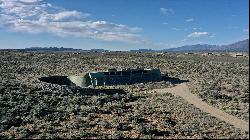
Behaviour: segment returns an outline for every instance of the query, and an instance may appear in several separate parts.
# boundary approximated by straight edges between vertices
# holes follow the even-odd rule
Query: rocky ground
[[[105,94],[105,93],[95,94],[74,86],[64,86],[46,83],[39,81],[38,78],[42,76],[55,75],[70,75],[79,73],[85,71],[92,71],[96,69],[105,70],[108,68],[134,68],[138,67],[151,68],[160,68],[162,72],[166,72],[172,77],[189,80],[189,86],[193,93],[198,95],[208,103],[231,114],[248,121],[249,113],[249,106],[248,102],[249,98],[249,63],[247,58],[235,58],[223,56],[210,56],[175,54],[166,54],[162,55],[149,53],[145,54],[126,53],[116,54],[91,53],[85,54],[61,53],[42,53],[20,52],[12,52],[0,51],[0,58],[0,138],[235,138],[249,138],[249,133],[235,128],[201,111],[180,98],[169,94],[156,94],[149,92],[151,88],[168,87],[174,86],[172,83],[165,82],[118,86],[114,88],[124,89],[126,93]]]

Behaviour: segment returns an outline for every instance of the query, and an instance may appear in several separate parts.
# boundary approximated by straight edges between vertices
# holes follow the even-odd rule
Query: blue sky
[[[0,48],[23,48],[35,46],[41,47],[58,46],[86,49],[99,48],[114,50],[126,50],[143,48],[154,49],[161,49],[175,47],[190,44],[226,44],[231,43],[248,38],[249,34],[249,0],[108,0],[104,1],[98,0],[76,0],[72,1],[68,0],[0,0]]]

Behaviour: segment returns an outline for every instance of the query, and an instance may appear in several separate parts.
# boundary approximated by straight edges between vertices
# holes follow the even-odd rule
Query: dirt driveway
[[[175,84],[177,85],[171,88],[157,89],[153,90],[157,92],[155,93],[171,93],[174,95],[180,96],[181,97],[187,101],[188,103],[192,104],[203,111],[208,113],[212,116],[216,117],[221,120],[226,122],[236,127],[246,131],[249,131],[249,122],[247,122],[237,118],[237,117],[230,115],[214,107],[209,105],[203,101],[197,96],[193,94],[190,92],[188,87],[185,82],[180,84]]]

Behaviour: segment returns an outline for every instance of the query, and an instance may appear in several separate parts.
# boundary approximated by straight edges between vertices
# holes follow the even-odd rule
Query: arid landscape
[[[0,0],[0,139],[249,139],[249,0],[107,0],[101,2],[96,0]]]
[[[190,91],[190,94],[197,96],[201,101],[214,108],[247,123],[249,122],[249,56],[235,57],[228,53],[214,53],[211,55],[205,55],[205,53],[158,53],[154,52],[146,53],[124,52],[107,52],[103,53],[95,52],[87,53],[83,52],[79,53],[71,52],[41,52],[7,51],[1,50],[0,55],[0,138],[44,138],[48,139],[53,138],[145,138],[207,138],[214,139],[218,138],[237,139],[241,138],[249,139],[249,130],[243,129],[210,114],[190,102],[177,94],[172,94],[170,90],[165,90],[162,92],[158,92],[159,89],[171,89],[185,83],[185,88]],[[72,85],[72,86],[53,84],[39,81],[40,77],[57,75],[61,76],[76,75],[80,73],[94,71],[104,71],[110,68],[159,68],[163,74],[167,74],[170,77],[160,82],[128,85],[110,86],[99,86],[92,89],[86,89]],[[179,94],[184,91],[182,89]]]

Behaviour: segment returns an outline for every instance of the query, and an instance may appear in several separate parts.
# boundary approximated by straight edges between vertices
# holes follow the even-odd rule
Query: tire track
[[[213,116],[234,126],[243,130],[249,132],[249,122],[244,121],[236,117],[226,113],[214,107],[209,105],[203,101],[198,97],[190,92],[188,86],[184,83],[180,83],[182,84],[177,84],[177,85],[171,88],[157,89],[153,90],[156,91],[158,93],[171,93],[174,95],[180,96],[181,97],[187,101],[188,103],[192,104],[203,111],[208,113]]]

